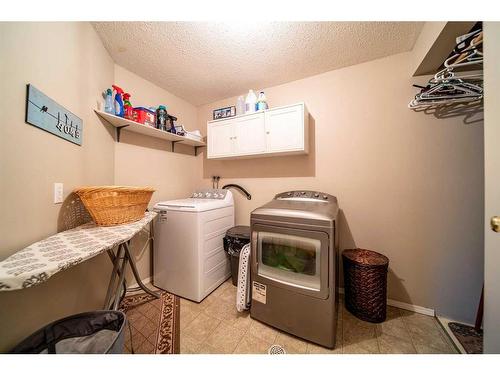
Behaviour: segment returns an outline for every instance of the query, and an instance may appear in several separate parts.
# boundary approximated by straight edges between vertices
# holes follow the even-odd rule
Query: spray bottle
[[[124,92],[121,88],[115,85],[112,85],[112,86],[116,93],[115,96],[115,100],[114,104],[115,108],[115,115],[120,117],[124,117],[124,106],[122,96]]]
[[[130,95],[129,93],[125,93],[124,95],[123,93],[124,109],[124,116],[126,119],[133,120],[133,108],[130,102]]]

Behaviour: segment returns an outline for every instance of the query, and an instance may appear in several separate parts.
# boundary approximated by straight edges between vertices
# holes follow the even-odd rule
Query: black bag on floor
[[[124,342],[124,329],[126,322],[126,315],[120,311],[108,310],[93,311],[70,316],[53,322],[37,331],[24,340],[11,351],[12,354],[91,354],[119,354],[123,352]]]

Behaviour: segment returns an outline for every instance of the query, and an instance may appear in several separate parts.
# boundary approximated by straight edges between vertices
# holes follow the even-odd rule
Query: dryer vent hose
[[[248,200],[251,200],[251,194],[244,188],[239,185],[235,184],[228,184],[226,185],[225,185],[221,188],[224,189],[235,188],[239,190],[245,195]]]

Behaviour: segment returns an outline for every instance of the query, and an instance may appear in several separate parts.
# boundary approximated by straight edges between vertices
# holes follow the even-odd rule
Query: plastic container
[[[115,115],[120,117],[124,117],[124,107],[122,95],[124,94],[124,91],[119,87],[115,85],[112,85],[112,87],[116,93],[115,96],[114,105]]]
[[[250,242],[250,226],[235,226],[227,231],[223,241],[224,250],[229,254],[230,258],[230,263],[232,282],[233,286],[237,286],[239,265],[239,261],[240,253],[243,247]]]
[[[236,115],[241,115],[245,114],[245,99],[243,96],[239,96],[237,100],[236,107]]]
[[[113,94],[111,89],[109,87],[106,91],[105,105],[104,110],[105,112],[114,115],[115,113],[113,103]]]
[[[156,111],[156,127],[157,129],[167,131],[168,129],[167,123],[168,119],[168,115],[167,111],[166,106],[162,105],[160,105]]]
[[[175,116],[169,115],[168,116],[169,125],[167,125],[167,131],[173,134],[177,134],[176,127],[174,122],[178,120],[177,119]]]
[[[266,97],[263,91],[262,90],[259,94],[257,104],[257,111],[269,109],[268,108],[268,106]]]
[[[133,109],[133,121],[154,127],[156,127],[156,116],[155,112],[150,110],[150,109],[142,107],[137,107]]]
[[[123,354],[126,317],[123,312],[110,310],[103,310],[101,311],[93,311],[70,316],[51,323],[35,332],[11,350],[10,354]]]
[[[254,113],[256,110],[257,97],[254,91],[253,90],[249,90],[245,100],[245,113]]]
[[[124,106],[124,116],[126,119],[133,120],[133,108],[130,102],[130,96],[132,96],[128,93],[124,93],[126,94],[123,94]]]

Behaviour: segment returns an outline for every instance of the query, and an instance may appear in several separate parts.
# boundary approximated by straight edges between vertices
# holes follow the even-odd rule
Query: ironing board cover
[[[144,218],[136,222],[114,226],[104,227],[98,226],[94,223],[88,223],[67,231],[62,232],[35,243],[17,252],[0,262],[0,291],[11,291],[31,287],[45,281],[50,277],[55,274],[85,261],[114,247],[129,240],[149,224],[158,213],[152,212],[146,212]]]
[[[250,263],[250,244],[246,244],[242,249],[240,254],[238,276],[237,295],[237,299],[236,303],[237,311],[241,312],[250,308],[250,268],[249,270]]]

